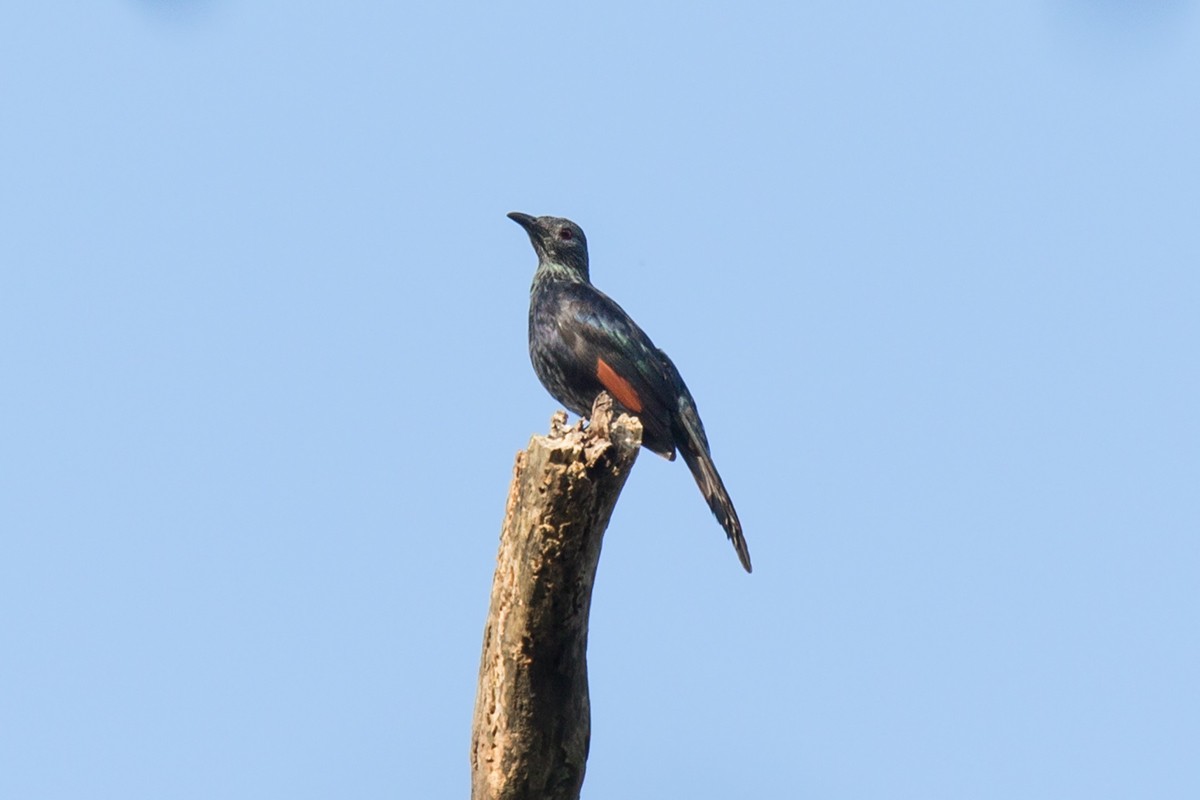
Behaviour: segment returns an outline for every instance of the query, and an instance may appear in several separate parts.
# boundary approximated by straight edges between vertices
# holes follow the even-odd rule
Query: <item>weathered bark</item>
[[[549,437],[534,436],[528,449],[517,456],[502,532],[483,645],[471,744],[472,800],[577,800],[583,781],[590,738],[590,714],[586,667],[586,652],[590,601],[604,530],[640,447],[642,431],[640,421],[623,415],[611,424],[611,400],[603,393],[596,403],[589,428],[564,430],[566,414],[556,413]]]

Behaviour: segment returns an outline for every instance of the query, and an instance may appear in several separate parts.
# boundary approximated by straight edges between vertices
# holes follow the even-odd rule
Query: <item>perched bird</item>
[[[590,283],[587,243],[582,228],[568,219],[512,212],[507,216],[526,230],[539,260],[531,288],[529,319],[529,350],[535,373],[552,396],[581,418],[589,414],[597,394],[606,389],[620,409],[637,416],[643,425],[643,446],[672,461],[678,451],[691,471],[710,508],[726,532],[747,572],[751,571],[750,556],[735,509],[712,460],[706,435],[692,396],[674,364],[618,304]]]

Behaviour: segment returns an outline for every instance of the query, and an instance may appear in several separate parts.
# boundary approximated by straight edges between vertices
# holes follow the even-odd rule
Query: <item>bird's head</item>
[[[578,225],[567,219],[548,216],[535,217],[519,212],[513,212],[506,215],[525,229],[539,258],[539,266],[559,266],[580,274],[584,280],[588,280],[588,256],[586,239],[583,231]]]

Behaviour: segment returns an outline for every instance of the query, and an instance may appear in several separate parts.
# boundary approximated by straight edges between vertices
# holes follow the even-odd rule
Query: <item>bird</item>
[[[712,512],[726,532],[746,572],[752,572],[750,556],[737,513],[713,461],[708,440],[693,398],[674,363],[615,301],[591,284],[587,243],[583,230],[569,219],[512,212],[506,215],[525,230],[539,259],[530,291],[529,326],[529,351],[535,374],[553,397],[582,418],[588,416],[598,393],[608,391],[617,409],[638,417],[643,425],[643,447],[673,461],[677,452],[683,457]]]

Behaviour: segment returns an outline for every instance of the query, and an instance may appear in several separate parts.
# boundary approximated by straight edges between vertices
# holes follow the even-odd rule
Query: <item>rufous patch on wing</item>
[[[639,396],[630,383],[615,372],[601,357],[597,359],[596,375],[600,382],[613,396],[616,401],[632,412],[637,413],[642,411],[643,406]]]

